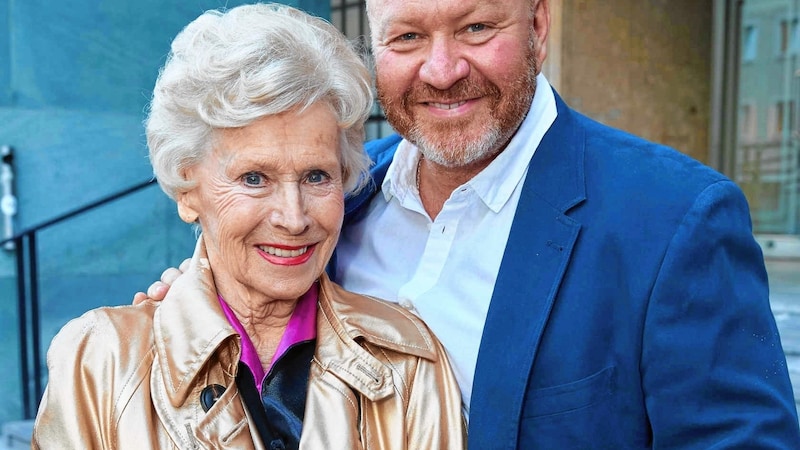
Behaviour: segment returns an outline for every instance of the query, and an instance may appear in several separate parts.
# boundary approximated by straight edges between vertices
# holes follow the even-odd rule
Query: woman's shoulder
[[[124,370],[121,366],[128,364],[135,366],[139,364],[144,356],[153,350],[153,335],[152,330],[153,316],[158,305],[151,303],[143,303],[135,306],[130,305],[111,307],[102,307],[90,310],[65,324],[52,340],[48,352],[48,366],[50,370],[85,367],[115,366],[115,371]]]
[[[84,339],[89,339],[96,335],[101,338],[108,338],[117,334],[127,336],[140,332],[144,329],[152,329],[153,316],[158,305],[153,302],[145,302],[138,305],[106,306],[96,308],[87,311],[80,316],[67,322],[58,333],[55,339],[66,337]]]

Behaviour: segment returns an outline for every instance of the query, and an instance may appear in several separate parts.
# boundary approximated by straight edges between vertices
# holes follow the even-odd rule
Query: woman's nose
[[[282,229],[292,235],[299,235],[306,231],[310,225],[310,218],[307,213],[300,188],[295,183],[291,183],[278,188],[274,196],[275,203],[270,214],[270,223],[274,226]]]
[[[433,39],[426,58],[419,71],[420,80],[439,90],[447,90],[460,80],[466,78],[469,74],[470,67],[468,61],[463,57],[458,48],[458,43],[453,42],[445,38]]]

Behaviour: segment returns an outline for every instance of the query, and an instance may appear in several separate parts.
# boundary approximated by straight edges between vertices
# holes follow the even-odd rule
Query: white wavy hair
[[[160,186],[171,198],[192,188],[195,183],[185,178],[186,169],[201,161],[211,151],[214,129],[243,127],[262,117],[294,110],[301,111],[318,102],[329,105],[338,121],[344,189],[346,193],[356,192],[367,182],[370,161],[363,149],[364,125],[373,105],[370,75],[355,47],[330,23],[288,6],[279,4],[254,4],[236,7],[226,11],[216,10],[207,11],[184,28],[172,42],[171,50],[156,82],[145,125],[151,163]]]

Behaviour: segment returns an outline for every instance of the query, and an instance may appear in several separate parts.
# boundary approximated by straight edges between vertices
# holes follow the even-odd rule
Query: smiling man
[[[469,418],[470,448],[797,448],[800,443],[794,400],[779,337],[770,309],[762,254],[752,235],[746,202],[739,188],[727,178],[680,153],[603,126],[574,112],[565,105],[540,73],[546,54],[550,18],[547,0],[367,0],[379,97],[388,119],[400,135],[368,144],[375,189],[351,200],[337,252],[336,279],[349,289],[397,301],[418,313],[442,340],[453,362]]]

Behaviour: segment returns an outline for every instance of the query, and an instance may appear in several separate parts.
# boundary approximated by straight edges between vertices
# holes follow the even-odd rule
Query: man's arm
[[[700,194],[672,238],[651,295],[644,332],[641,370],[647,409],[652,428],[654,448],[800,448],[800,434],[792,390],[777,328],[770,308],[767,280],[762,254],[752,235],[748,209],[743,194],[730,181],[722,181],[711,185]]]

